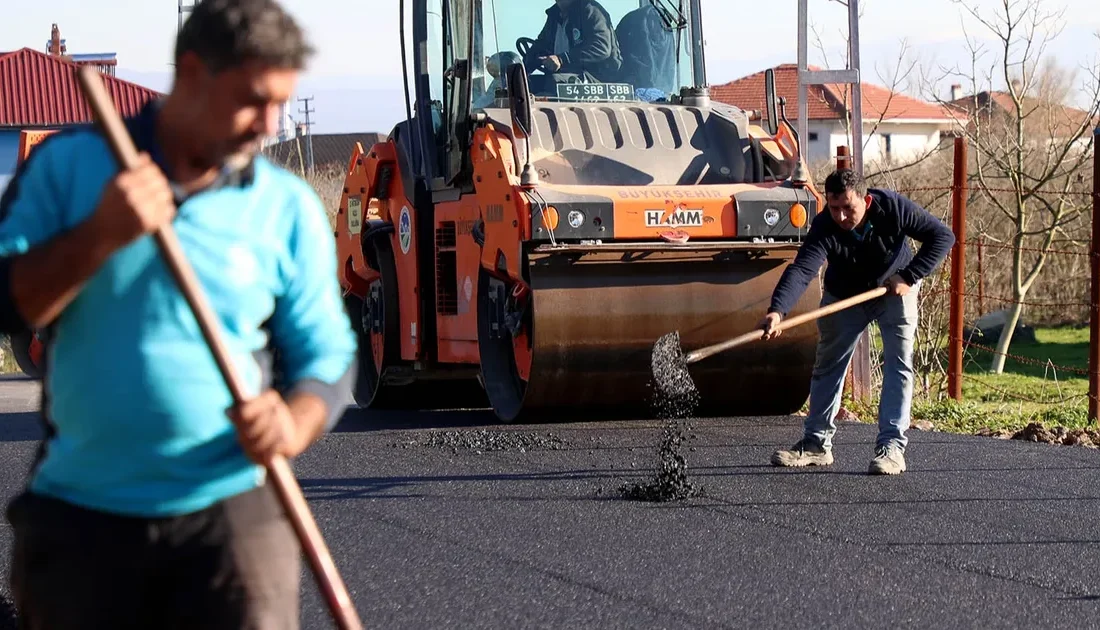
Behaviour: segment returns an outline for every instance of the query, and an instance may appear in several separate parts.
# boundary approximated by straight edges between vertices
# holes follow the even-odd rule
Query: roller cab
[[[655,339],[677,329],[687,350],[735,337],[755,327],[766,311],[772,292],[823,202],[805,176],[797,139],[768,82],[768,116],[710,101],[703,72],[701,12],[696,1],[683,14],[663,2],[601,1],[618,33],[651,33],[622,47],[624,61],[642,47],[670,55],[646,66],[628,62],[567,78],[516,61],[537,58],[537,36],[551,6],[496,0],[496,14],[476,0],[415,1],[402,12],[411,19],[410,67],[428,71],[411,74],[409,118],[396,126],[386,141],[357,149],[350,159],[335,235],[347,307],[360,331],[361,358],[356,400],[364,407],[430,409],[490,406],[502,421],[514,421],[531,412],[619,412],[645,417],[651,408],[650,355]],[[709,358],[692,368],[706,414],[788,414],[806,401],[817,331],[805,326],[776,340]],[[795,309],[795,313],[817,308],[821,293],[815,280]]]

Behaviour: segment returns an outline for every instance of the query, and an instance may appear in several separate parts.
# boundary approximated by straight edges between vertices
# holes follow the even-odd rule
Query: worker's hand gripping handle
[[[301,490],[286,459],[278,455],[266,465],[268,474],[309,560],[319,586],[340,629],[355,630],[363,627]],[[240,377],[229,359],[230,355],[221,337],[215,316],[191,267],[185,257],[171,225],[166,225],[153,234],[172,273],[191,308],[235,401],[239,404],[245,401],[247,395]],[[115,156],[123,169],[131,168],[139,160],[139,154],[96,70],[89,65],[77,69],[78,80]]]

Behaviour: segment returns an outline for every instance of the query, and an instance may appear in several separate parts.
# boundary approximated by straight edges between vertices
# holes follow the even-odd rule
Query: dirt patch
[[[1033,422],[1012,435],[1011,439],[1032,442],[1040,442],[1054,444],[1083,446],[1095,448],[1100,444],[1100,431],[1084,429],[1068,429],[1062,426],[1056,426],[1052,428],[1045,427],[1042,423]]]
[[[1022,429],[1015,431],[1008,429],[997,429],[983,428],[976,432],[976,435],[1001,439],[1009,439],[1021,441],[1093,448],[1100,448],[1100,431],[1092,429],[1068,429],[1062,425],[1049,428],[1038,422],[1032,422]]]
[[[508,431],[475,430],[477,431],[431,431],[422,438],[391,444],[400,448],[423,447],[449,449],[456,454],[459,450],[472,451],[478,454],[485,452],[513,451],[522,453],[537,450],[558,450],[568,445],[565,440],[549,432],[545,433]]]
[[[983,427],[976,432],[975,435],[983,437],[990,437],[998,439],[1011,439],[1015,431],[1008,429],[992,429],[987,427]]]
[[[929,432],[935,431],[935,425],[931,421],[920,419],[922,420],[914,420],[911,424],[912,428],[918,431]]]

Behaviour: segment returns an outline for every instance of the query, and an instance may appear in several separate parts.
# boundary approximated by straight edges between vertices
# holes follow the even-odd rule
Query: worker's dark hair
[[[843,194],[847,191],[852,191],[860,198],[864,197],[867,193],[867,186],[865,180],[859,173],[854,170],[848,169],[839,169],[832,172],[825,180],[825,193],[833,195],[839,195]]]
[[[201,0],[194,5],[177,38],[175,56],[177,64],[187,51],[196,54],[212,72],[217,73],[250,61],[258,61],[275,67],[301,70],[314,51],[301,28],[276,0]]]

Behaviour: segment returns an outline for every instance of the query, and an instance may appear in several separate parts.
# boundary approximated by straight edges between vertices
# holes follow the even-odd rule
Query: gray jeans
[[[905,434],[910,425],[913,384],[913,348],[918,319],[918,295],[921,283],[917,282],[904,297],[884,296],[846,309],[817,320],[820,336],[811,384],[809,412],[804,422],[805,437],[825,447],[830,447],[837,429],[835,418],[841,406],[844,379],[859,338],[872,322],[877,322],[881,332],[883,347],[883,385],[878,412],[878,432],[876,446],[894,445],[904,450],[908,442]],[[821,302],[822,307],[839,300],[826,291]]]

